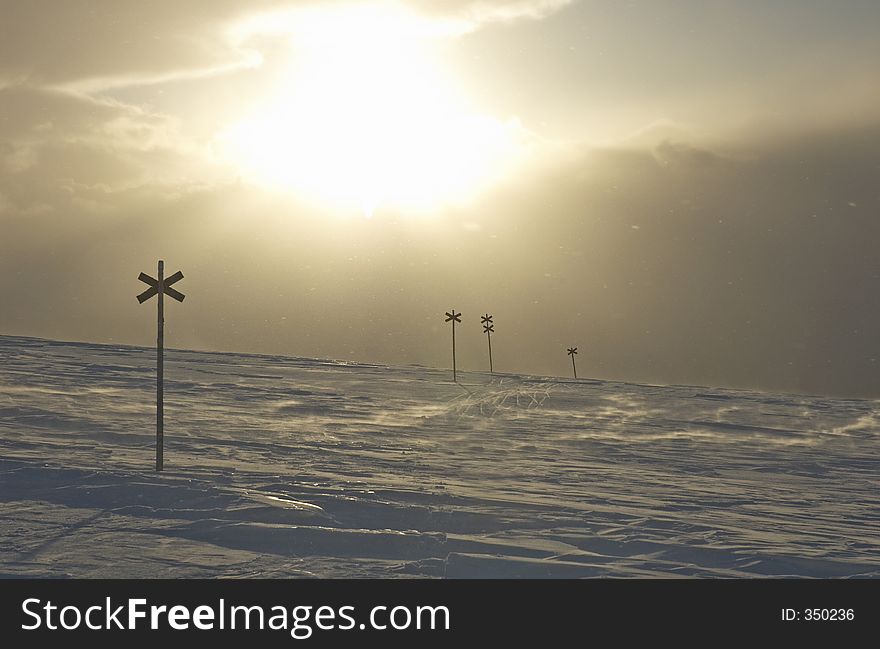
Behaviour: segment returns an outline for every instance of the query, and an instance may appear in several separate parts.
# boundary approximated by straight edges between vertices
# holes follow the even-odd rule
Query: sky
[[[166,305],[166,346],[450,368],[450,332],[443,313],[453,308],[464,313],[456,335],[459,369],[482,370],[489,366],[479,315],[494,314],[493,358],[496,371],[567,376],[572,368],[564,349],[578,346],[578,376],[664,384],[708,385],[854,397],[880,397],[880,4],[872,1],[499,0],[271,1],[0,0],[0,334],[151,346],[155,338],[154,302],[138,306],[139,272],[154,274],[160,257],[168,274],[181,269],[186,302]]]

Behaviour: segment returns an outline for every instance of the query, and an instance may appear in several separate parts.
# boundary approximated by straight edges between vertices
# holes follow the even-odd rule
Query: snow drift
[[[880,475],[878,402],[679,386],[648,386],[600,381],[461,372],[459,386],[450,382],[449,372],[417,367],[389,367],[271,356],[167,350],[166,355],[165,472],[154,473],[155,351],[139,348],[0,337],[0,574],[5,576],[144,577],[623,577],[880,576]]]

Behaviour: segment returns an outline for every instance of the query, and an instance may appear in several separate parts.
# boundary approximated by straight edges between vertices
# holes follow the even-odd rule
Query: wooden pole
[[[575,362],[575,357],[573,353],[571,356],[573,368],[574,378],[577,379],[576,367]]]
[[[493,368],[492,356],[491,337],[491,332],[487,330],[488,344],[488,348],[490,367],[490,373],[494,373]]]
[[[158,310],[157,333],[157,411],[156,472],[163,471],[163,446],[164,442],[163,419],[163,378],[164,332],[164,261],[158,260]]]
[[[148,289],[137,295],[138,302],[142,304],[157,294],[157,355],[156,364],[157,368],[156,405],[156,472],[163,471],[164,429],[163,415],[164,369],[164,297],[166,293],[173,299],[182,303],[186,296],[171,286],[185,277],[179,270],[166,279],[164,275],[164,262],[159,259],[158,264],[157,280],[142,272],[138,275],[138,280],[148,285]]]
[[[455,320],[453,317],[452,324],[452,346],[453,364],[453,368],[454,382],[457,382],[456,362],[455,339]],[[453,311],[454,314],[454,308]]]

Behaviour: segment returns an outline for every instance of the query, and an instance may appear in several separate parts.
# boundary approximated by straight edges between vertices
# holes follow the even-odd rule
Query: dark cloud
[[[522,256],[543,261],[551,278],[532,272],[521,277],[564,324],[597,372],[652,381],[727,384],[807,392],[880,395],[880,345],[870,333],[880,325],[880,263],[875,252],[880,236],[880,192],[875,181],[880,165],[880,126],[763,142],[721,153],[666,141],[651,151],[594,150],[539,191],[518,201],[521,224],[534,214],[531,227],[519,236],[529,243]]]

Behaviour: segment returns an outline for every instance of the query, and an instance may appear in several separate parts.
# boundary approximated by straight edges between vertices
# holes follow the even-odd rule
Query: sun
[[[380,206],[421,214],[470,199],[501,173],[517,153],[516,122],[502,122],[473,109],[442,65],[438,46],[450,36],[443,28],[397,8],[350,5],[295,13],[285,23],[292,40],[291,59],[270,100],[222,134],[223,146],[235,164],[256,180],[293,191],[327,206],[357,211],[369,217]]]

